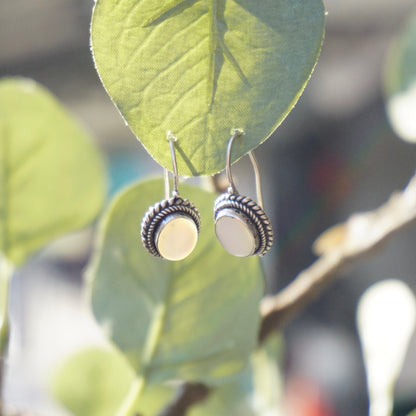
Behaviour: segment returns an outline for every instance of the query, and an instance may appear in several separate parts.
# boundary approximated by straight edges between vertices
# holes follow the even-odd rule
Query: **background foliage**
[[[20,265],[25,262],[30,254],[39,249],[54,238],[84,226],[96,216],[102,205],[105,192],[104,169],[103,163],[88,134],[67,112],[48,91],[31,80],[20,78],[7,78],[0,80],[0,250],[14,265]]]

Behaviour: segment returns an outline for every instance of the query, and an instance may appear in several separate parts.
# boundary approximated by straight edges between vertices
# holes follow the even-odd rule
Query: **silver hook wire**
[[[234,194],[238,192],[233,179],[231,169],[231,160],[232,146],[236,138],[245,134],[242,130],[235,129],[229,141],[227,149],[226,164],[226,173],[229,183],[229,192]],[[263,200],[261,184],[261,180],[260,173],[257,161],[252,150],[248,154],[254,171],[255,177],[255,181],[257,200],[257,204],[263,209]]]
[[[167,136],[170,146],[171,157],[172,161],[173,175],[173,179],[174,183],[173,187],[172,196],[178,195],[178,172],[174,144],[178,139],[168,130]],[[170,191],[169,178],[169,172],[167,168],[164,168],[165,195],[165,199],[169,198]]]
[[[253,168],[255,175],[255,182],[257,198],[257,202],[260,207],[263,208],[263,203],[262,188],[260,175],[259,168],[256,157],[252,151],[251,150],[248,154],[250,158]]]

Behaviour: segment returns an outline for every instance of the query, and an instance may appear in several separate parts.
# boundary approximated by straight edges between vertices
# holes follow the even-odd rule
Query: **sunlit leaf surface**
[[[324,31],[324,8],[321,0],[129,0],[97,0],[92,20],[92,48],[97,69],[106,89],[132,130],[155,160],[165,166],[170,167],[169,154],[165,139],[168,130],[180,138],[178,160],[180,173],[188,175],[212,174],[224,169],[227,141],[233,128],[243,129],[247,134],[235,148],[234,161],[267,139],[295,104],[306,84],[318,58]]]

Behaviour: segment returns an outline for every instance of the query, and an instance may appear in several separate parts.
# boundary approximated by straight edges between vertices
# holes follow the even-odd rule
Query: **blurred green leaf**
[[[194,406],[187,412],[187,416],[228,416],[232,415],[245,416],[255,416],[250,401],[250,395],[248,391],[249,387],[249,371],[240,374],[237,381],[223,385],[213,390],[208,399]],[[244,384],[248,381],[247,385]]]
[[[251,359],[253,394],[252,405],[257,416],[271,416],[269,415],[279,416],[283,415],[282,410],[283,382],[280,368],[280,364],[283,354],[283,339],[281,335],[277,334],[273,334],[267,338],[263,345],[253,352]]]
[[[83,350],[68,358],[60,367],[54,376],[52,384],[52,393],[60,402],[76,416],[114,416],[135,377],[133,369],[115,349],[105,349],[96,347]],[[277,359],[281,354],[281,338],[276,335],[268,338],[266,345],[255,350],[251,356],[250,365],[232,382],[224,384],[213,389],[208,399],[192,407],[188,412],[188,416],[228,416],[232,415],[245,416],[264,416],[272,414],[278,416],[280,411],[279,407],[282,387]],[[134,410],[142,416],[156,416],[173,398],[175,394],[175,388],[171,386],[155,385],[145,388]]]
[[[282,343],[281,337],[277,334],[268,337],[265,344],[253,351],[250,358],[250,366],[245,369],[233,382],[223,385],[213,390],[208,399],[200,404],[195,406],[188,412],[189,416],[228,416],[232,415],[245,416],[281,416],[282,383],[280,371],[278,364],[278,359],[281,355]]]
[[[318,58],[324,33],[324,8],[321,0],[229,0],[96,0],[91,29],[92,47],[96,66],[104,86],[134,133],[157,162],[169,169],[171,162],[165,138],[169,129],[180,138],[178,160],[180,173],[188,175],[212,174],[224,169],[227,143],[232,128],[242,128],[247,134],[234,149],[233,160],[237,159],[266,140],[287,115],[297,101],[307,82]]]
[[[393,409],[394,395],[394,387],[401,372],[409,345],[416,326],[416,298],[411,288],[402,281],[395,279],[387,279],[376,283],[369,287],[360,298],[357,308],[357,325],[361,343],[367,379],[370,409],[369,414],[376,414],[381,408],[380,415],[390,415]]]
[[[416,13],[413,14],[402,32],[392,44],[386,59],[385,82],[385,91],[387,103],[387,112],[393,128],[396,134],[403,139],[412,142],[416,142],[416,119],[415,115],[416,103]]]
[[[416,408],[415,410],[411,412],[408,416],[416,416]]]
[[[0,252],[0,356],[3,360],[7,351],[9,340],[9,318],[8,314],[9,292],[10,283],[14,270],[13,264],[11,264]]]
[[[192,201],[200,210],[203,226],[196,249],[188,258],[180,262],[171,262],[151,256],[142,246],[140,239],[140,221],[146,210],[163,196],[163,180],[151,180],[137,184],[123,192],[113,203],[102,221],[97,249],[88,272],[91,280],[92,307],[96,318],[111,338],[129,359],[139,376],[147,382],[159,382],[170,379],[195,380],[211,384],[221,382],[242,369],[256,343],[259,321],[258,307],[263,291],[263,278],[259,259],[254,257],[242,259],[230,256],[217,242],[212,225],[212,208],[215,195],[188,185],[180,185],[181,195]]]
[[[102,205],[105,192],[103,163],[88,134],[70,117],[66,111],[48,91],[30,80],[19,78],[7,78],[0,80],[0,250],[11,261],[17,265],[22,264],[31,253],[39,249],[54,238],[85,225],[96,216]]]
[[[133,370],[121,355],[115,349],[105,349],[96,347],[83,350],[68,358],[60,367],[54,376],[51,388],[54,396],[68,409],[76,416],[114,416],[119,406],[135,377]],[[174,393],[172,388],[160,386],[153,386],[146,389],[143,393],[139,404],[136,410],[142,416],[155,416],[170,401]]]

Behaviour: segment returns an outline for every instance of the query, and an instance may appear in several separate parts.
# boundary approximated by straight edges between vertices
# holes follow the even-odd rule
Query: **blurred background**
[[[315,260],[310,248],[317,235],[333,224],[343,221],[353,212],[373,209],[385,202],[394,190],[403,188],[415,170],[416,147],[397,138],[387,123],[382,92],[383,65],[390,42],[401,29],[415,4],[415,0],[327,0],[327,33],[321,57],[309,84],[295,108],[271,138],[255,152],[261,162],[266,211],[270,216],[277,234],[277,243],[265,260],[268,293],[275,293]],[[109,197],[123,186],[144,176],[161,173],[161,169],[144,150],[125,124],[104,90],[95,71],[89,48],[89,25],[93,0],[0,0],[0,76],[19,75],[32,78],[49,88],[94,135],[108,162]],[[284,372],[288,393],[296,395],[306,402],[302,415],[340,416],[365,415],[368,407],[364,371],[355,320],[355,311],[359,297],[368,286],[381,279],[396,278],[405,281],[416,293],[416,228],[401,233],[379,255],[365,261],[334,283],[312,304],[307,306],[285,329],[286,353]],[[48,398],[47,387],[51,371],[66,354],[84,344],[100,342],[102,338],[90,315],[83,292],[82,272],[90,254],[93,229],[87,229],[58,241],[31,260],[17,275],[13,282],[11,300],[13,331],[6,386],[6,403],[13,408],[25,409],[43,416],[61,416],[69,414]],[[416,340],[414,336],[396,392],[395,414],[399,416],[416,407]],[[233,170],[243,194],[254,194],[251,169],[247,161],[241,161]]]

